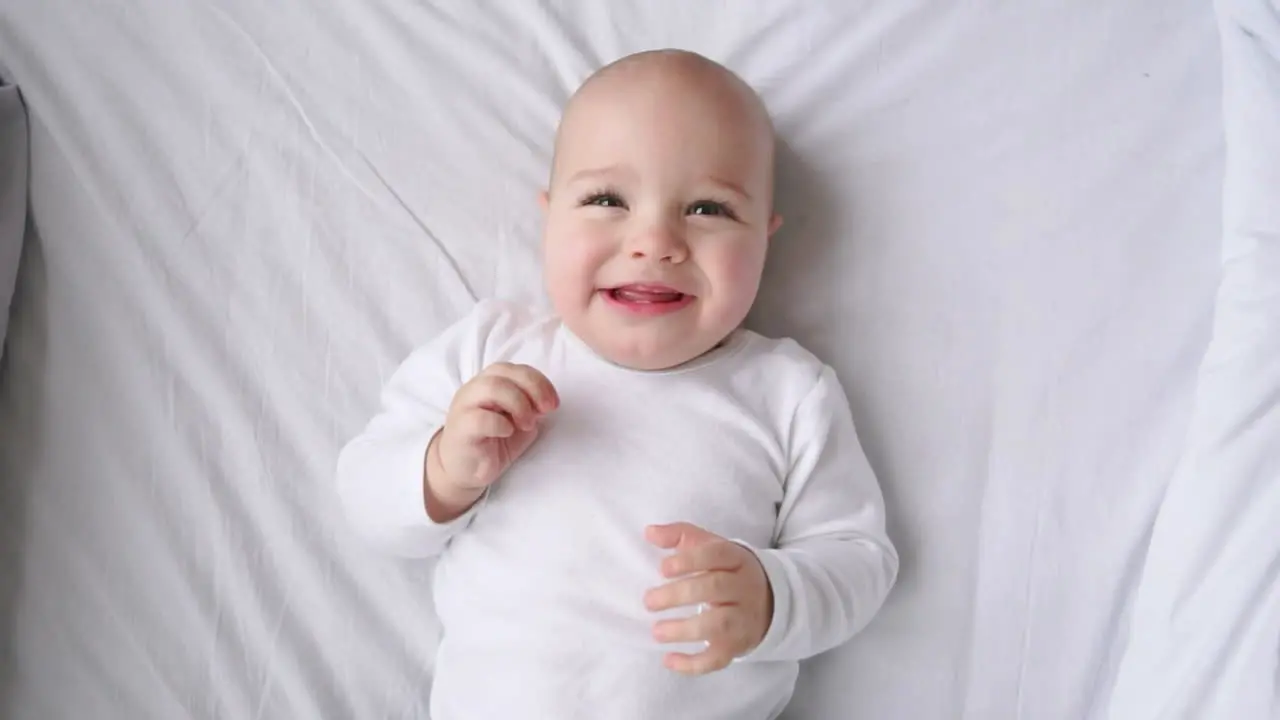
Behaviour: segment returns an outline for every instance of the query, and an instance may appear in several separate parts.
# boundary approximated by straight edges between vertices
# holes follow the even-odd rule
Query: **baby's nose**
[[[637,234],[629,249],[630,256],[634,259],[646,259],[676,263],[683,262],[687,255],[687,247],[681,232],[665,224],[657,224]]]

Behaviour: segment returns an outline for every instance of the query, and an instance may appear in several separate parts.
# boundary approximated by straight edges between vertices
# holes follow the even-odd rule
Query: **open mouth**
[[[648,315],[672,312],[688,305],[695,297],[666,286],[649,284],[629,284],[599,291],[610,304],[635,313]]]

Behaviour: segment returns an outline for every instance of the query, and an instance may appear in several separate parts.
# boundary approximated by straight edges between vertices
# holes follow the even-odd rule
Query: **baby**
[[[856,435],[846,398],[833,371],[792,341],[768,339],[741,327],[757,293],[769,239],[782,222],[773,210],[774,131],[756,93],[727,69],[691,52],[658,51],[629,56],[594,74],[570,100],[559,127],[549,188],[543,195],[545,280],[554,315],[489,300],[402,363],[384,390],[381,411],[340,454],[338,490],[352,525],[381,549],[410,558],[436,558],[435,603],[443,630],[429,703],[433,719],[760,719],[777,717],[792,695],[800,661],[849,640],[876,613],[897,575],[898,557],[885,532],[882,495]]]

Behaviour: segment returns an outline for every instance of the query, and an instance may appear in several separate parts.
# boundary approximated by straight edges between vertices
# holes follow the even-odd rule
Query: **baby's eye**
[[[733,217],[732,211],[725,205],[719,202],[707,200],[698,201],[689,206],[687,213],[692,215]]]
[[[595,206],[609,208],[624,208],[625,204],[621,197],[617,194],[612,192],[598,192],[587,196],[582,202],[582,206]]]

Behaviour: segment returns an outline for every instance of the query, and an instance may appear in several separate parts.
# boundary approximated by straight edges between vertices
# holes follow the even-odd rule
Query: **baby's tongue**
[[[615,290],[615,295],[620,299],[629,302],[652,303],[674,302],[683,297],[681,293],[670,291],[663,291],[626,287],[622,287]]]

